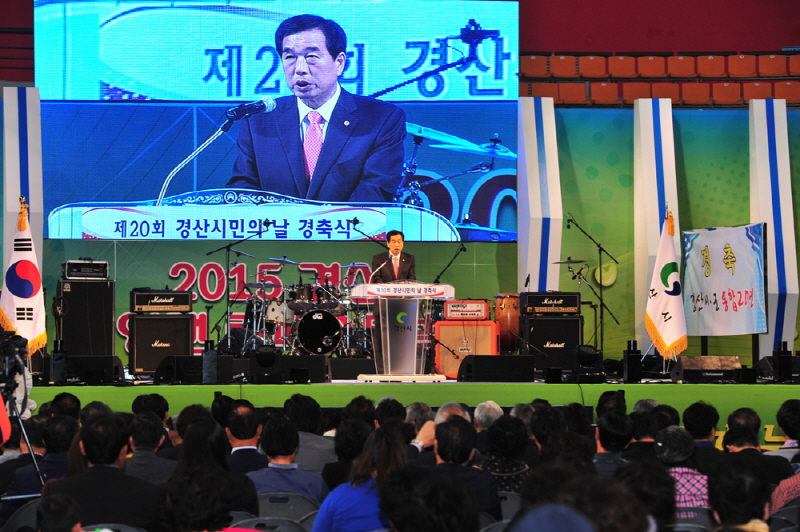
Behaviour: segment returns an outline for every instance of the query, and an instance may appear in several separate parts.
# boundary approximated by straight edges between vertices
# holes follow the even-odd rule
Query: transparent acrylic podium
[[[373,329],[373,346],[375,353],[376,375],[359,375],[358,380],[373,381],[439,381],[447,379],[442,375],[424,375],[425,350],[419,341],[420,334],[419,319],[421,315],[429,314],[432,300],[454,299],[454,288],[449,285],[423,283],[412,281],[398,281],[393,283],[356,285],[353,289],[350,297],[375,299],[375,314],[379,328],[378,335]]]

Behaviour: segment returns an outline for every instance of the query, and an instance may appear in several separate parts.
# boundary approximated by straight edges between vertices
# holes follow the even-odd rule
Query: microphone
[[[268,228],[271,225],[275,225],[276,222],[274,220],[264,219],[262,223],[264,226]]]
[[[369,279],[368,283],[369,285],[372,281],[372,279],[377,272],[391,260],[391,258],[390,258],[386,260],[386,261],[373,271]]]
[[[350,224],[351,224],[355,225],[361,223],[356,216],[351,220],[345,220]]]
[[[462,243],[460,247],[460,251],[462,252],[466,252],[467,250],[463,243]]]
[[[571,221],[571,220],[568,216],[567,220],[567,224],[566,228],[569,229],[572,227],[570,225]]]
[[[263,112],[272,112],[276,107],[276,103],[274,99],[270,98],[264,98],[264,99],[238,105],[227,110],[225,114],[226,118],[231,121],[236,121],[251,115]]]
[[[526,278],[526,280],[524,286],[526,289],[529,285],[530,279],[530,274],[528,274]]]

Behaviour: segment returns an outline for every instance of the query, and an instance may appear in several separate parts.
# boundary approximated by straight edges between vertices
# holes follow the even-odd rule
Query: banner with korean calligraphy
[[[703,229],[683,232],[684,252],[684,306],[689,336],[721,336],[750,334],[767,332],[764,287],[764,223],[757,223],[742,226]]]

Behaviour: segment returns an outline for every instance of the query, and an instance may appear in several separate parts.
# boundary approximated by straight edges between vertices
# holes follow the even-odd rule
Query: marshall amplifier
[[[168,356],[191,356],[193,351],[193,324],[194,316],[190,314],[156,315],[140,315],[134,314],[129,317],[130,343],[130,353],[129,362],[131,374],[155,374],[161,361]]]
[[[522,354],[535,356],[537,369],[558,368],[575,372],[579,366],[576,357],[575,348],[583,343],[583,316],[534,316],[522,315],[520,319],[520,327],[522,334]]]
[[[487,300],[448,300],[444,302],[444,320],[488,320],[490,317],[489,305]]]
[[[524,292],[520,294],[521,300],[521,310],[523,314],[580,314],[580,293],[566,292]]]
[[[192,291],[186,291],[157,290],[145,291],[134,291],[130,291],[130,306],[131,312],[137,313],[154,312],[191,312],[192,308]]]

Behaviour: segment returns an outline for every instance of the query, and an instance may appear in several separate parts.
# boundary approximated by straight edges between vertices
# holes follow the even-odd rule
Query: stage
[[[493,400],[502,406],[509,406],[539,398],[547,399],[554,405],[577,403],[594,406],[602,393],[609,390],[624,390],[629,411],[637,400],[651,398],[674,407],[680,412],[696,401],[703,400],[714,405],[720,413],[720,429],[724,429],[725,420],[728,414],[737,408],[746,406],[755,409],[762,418],[762,426],[775,425],[775,414],[783,401],[797,398],[800,387],[788,384],[676,384],[666,381],[657,381],[639,384],[624,384],[612,382],[604,384],[568,384],[522,383],[471,383],[450,380],[439,383],[386,383],[374,384],[351,381],[335,381],[331,383],[264,385],[245,384],[209,385],[184,385],[120,384],[93,386],[34,386],[30,397],[39,404],[51,400],[57,393],[67,391],[79,397],[83,405],[95,400],[103,401],[116,411],[129,412],[134,398],[139,394],[159,393],[168,400],[171,414],[177,414],[184,406],[197,403],[210,406],[217,391],[236,399],[247,399],[259,407],[269,406],[282,407],[285,400],[295,393],[305,394],[315,398],[322,407],[342,407],[357,395],[363,395],[377,402],[381,397],[392,396],[405,405],[415,402],[424,402],[435,407],[449,401],[456,401],[475,406],[484,401]],[[775,441],[768,427],[764,441],[768,444]]]

